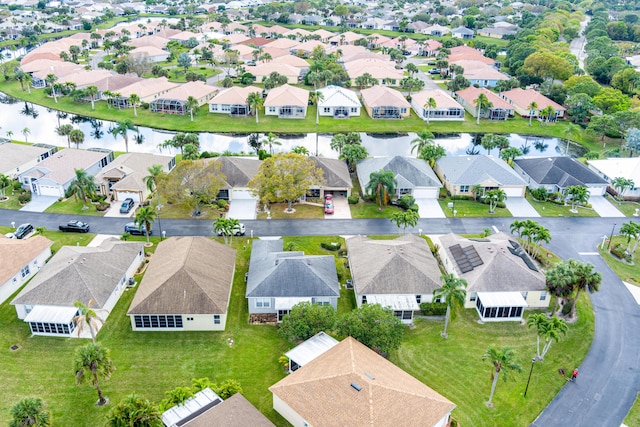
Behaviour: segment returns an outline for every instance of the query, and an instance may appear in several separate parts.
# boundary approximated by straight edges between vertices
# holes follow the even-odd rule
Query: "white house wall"
[[[226,314],[220,314],[220,324],[214,324],[214,314],[182,314],[182,320],[183,328],[155,327],[145,327],[137,328],[135,324],[135,315],[130,315],[131,326],[133,331],[151,332],[158,331],[170,332],[187,331],[224,331],[226,324]]]
[[[296,412],[288,405],[277,396],[278,395],[273,394],[273,408],[293,426],[296,427],[314,427],[305,421],[303,417]]]
[[[45,265],[46,261],[51,255],[50,247],[45,248],[38,256],[25,265],[21,266],[13,276],[6,282],[0,286],[0,303],[4,302],[24,284],[30,279],[39,271],[41,267]],[[29,274],[23,278],[21,274],[21,270],[28,265],[29,267]]]

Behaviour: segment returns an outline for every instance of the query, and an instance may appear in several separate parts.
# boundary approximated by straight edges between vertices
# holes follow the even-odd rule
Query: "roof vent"
[[[359,392],[360,390],[361,392],[361,386],[360,386],[357,384],[353,382],[351,383],[351,387],[355,389],[355,390]]]
[[[367,372],[365,372],[365,377],[366,375],[369,379],[374,380],[375,380],[375,377],[371,374]]]

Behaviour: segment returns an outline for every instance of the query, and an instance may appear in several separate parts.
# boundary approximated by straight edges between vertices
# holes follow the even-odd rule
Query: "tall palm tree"
[[[6,132],[7,139],[8,137],[11,141],[12,139],[13,133],[14,132],[10,130]]]
[[[633,180],[628,178],[621,177],[617,177],[612,180],[612,186],[618,193],[619,200],[623,199],[625,191],[628,189],[634,188],[635,184]]]
[[[78,330],[78,336],[86,325],[89,329],[93,342],[96,343],[96,332],[103,323],[104,325],[104,319],[99,316],[96,311],[91,308],[92,304],[96,302],[92,298],[86,305],[79,301],[74,302],[74,306],[77,308],[79,313],[73,320]]]
[[[435,99],[431,97],[430,97],[424,105],[423,107],[427,110],[426,118],[426,122],[427,126],[429,125],[430,115],[431,111],[437,108],[437,103]]]
[[[632,221],[627,223],[623,223],[620,229],[620,234],[626,237],[627,241],[627,248],[626,252],[630,255],[633,256],[637,248],[640,241],[640,223],[636,223]],[[634,248],[631,248],[631,239],[635,240]],[[1,180],[3,176],[0,175]]]
[[[574,269],[567,260],[556,264],[545,272],[546,284],[548,291],[556,298],[551,315],[554,316],[560,304],[560,300],[568,297],[573,293],[576,276]]]
[[[104,396],[100,387],[100,378],[109,379],[115,368],[112,361],[109,356],[109,350],[103,348],[100,344],[92,342],[82,347],[77,348],[74,363],[74,369],[77,385],[82,385],[87,382],[91,385],[96,388],[99,398],[98,405],[103,406],[109,402]]]
[[[60,136],[64,136],[67,138],[68,144],[69,149],[70,147],[70,142],[71,144],[70,135],[74,128],[71,124],[62,124],[56,128],[56,133]]]
[[[148,176],[143,177],[143,181],[150,193],[155,192],[157,188],[158,178],[163,171],[162,165],[156,164],[147,168]]]
[[[529,115],[529,126],[532,126],[532,119],[533,115],[538,109],[538,104],[534,101],[533,101],[528,105]]]
[[[51,87],[51,91],[54,98],[55,103],[57,103],[57,97],[55,83],[57,82],[58,78],[55,74],[48,74],[45,78],[45,83]]]
[[[78,196],[83,202],[83,210],[89,209],[86,205],[87,197],[95,193],[95,186],[94,181],[92,176],[88,175],[84,169],[74,169],[75,173],[75,177],[71,182],[68,188],[70,193],[73,194],[77,201]]]
[[[145,230],[146,240],[149,244],[149,235],[151,231],[151,226],[157,217],[157,212],[150,206],[144,206],[139,209],[136,213],[134,223],[138,225],[139,229],[144,226]]]
[[[21,86],[21,90],[24,92],[25,89],[24,86],[25,79],[26,73],[19,69],[16,69],[14,72],[14,76],[15,80],[19,81],[19,82]]]
[[[347,143],[348,143],[347,138],[348,137],[344,134],[338,133],[333,136],[331,140],[330,147],[332,150],[337,151],[339,155],[341,154],[342,150]]]
[[[455,319],[458,309],[463,306],[466,298],[466,289],[467,283],[465,279],[459,278],[450,273],[442,275],[441,278],[443,285],[433,291],[433,300],[440,299],[447,305],[444,329],[441,335],[444,338],[448,338],[447,329],[450,319],[456,320]]]
[[[134,116],[137,117],[137,106],[140,102],[140,97],[136,94],[131,94],[129,98],[129,101],[133,107],[134,112]]]
[[[90,85],[85,89],[85,93],[90,97],[92,108],[92,110],[95,110],[95,98],[98,93],[98,89],[95,85]]]
[[[12,407],[11,412],[12,419],[9,423],[9,427],[25,427],[30,426],[43,427],[47,427],[51,425],[50,413],[44,410],[45,406],[42,400],[38,398],[27,397],[22,399]]]
[[[494,213],[496,208],[497,208],[498,204],[506,200],[507,196],[504,190],[500,189],[493,189],[495,190],[490,190],[485,193],[485,197],[489,199],[489,213]]]
[[[319,123],[319,103],[323,101],[324,100],[324,96],[321,92],[317,91],[315,91],[310,94],[310,100],[316,107],[316,125],[320,124]]]
[[[390,196],[390,194],[395,194],[395,190],[397,185],[397,180],[396,180],[393,172],[389,170],[379,170],[381,171],[371,173],[366,188],[367,193],[375,197],[379,204],[379,210],[382,210],[382,206],[387,204]]]
[[[126,119],[118,123],[111,131],[111,133],[116,140],[118,136],[122,136],[125,142],[126,152],[128,152],[128,146],[129,138],[128,132],[133,131],[138,132],[138,130],[131,120]]]
[[[190,118],[193,123],[193,116],[194,112],[197,113],[199,109],[199,104],[198,100],[194,97],[193,96],[189,96],[186,101],[185,103],[185,107],[190,113]]]
[[[273,133],[269,133],[266,135],[266,139],[265,144],[269,146],[269,152],[272,156],[273,152],[272,149],[273,145],[281,146],[283,144],[277,140],[277,136]]]
[[[414,210],[408,210],[402,211],[394,212],[390,220],[393,223],[399,228],[402,227],[403,229],[403,234],[405,234],[407,226],[415,227],[420,219],[418,212]]]
[[[586,186],[578,185],[566,187],[564,194],[566,199],[570,199],[571,203],[571,212],[577,213],[577,211],[575,208],[577,204],[587,204],[589,197],[589,191]]]
[[[112,427],[122,427],[126,426],[145,427],[160,427],[164,426],[158,407],[146,398],[137,395],[134,393],[127,397],[111,410],[107,417],[107,426]]]
[[[253,92],[248,95],[247,102],[249,109],[253,111],[255,115],[256,119],[256,124],[260,123],[259,122],[259,110],[263,108],[264,103],[264,99],[262,98],[262,94],[259,92]]]
[[[602,282],[602,275],[600,272],[594,271],[595,267],[592,263],[583,263],[570,259],[569,262],[573,267],[576,276],[576,280],[573,287],[577,290],[574,304],[572,308],[571,315],[573,318],[575,315],[576,305],[581,291],[585,290],[591,293],[599,291],[599,286]]]
[[[4,200],[5,198],[4,189],[10,185],[12,181],[10,177],[6,175],[2,174],[0,174],[0,200]]]
[[[492,379],[492,384],[491,391],[487,406],[493,406],[492,398],[493,398],[498,378],[502,372],[503,380],[506,382],[511,371],[515,371],[519,372],[523,370],[517,362],[517,358],[512,348],[508,347],[504,347],[503,349],[499,350],[494,347],[490,347],[482,357],[483,360],[487,360],[492,364],[493,368],[491,377]]]
[[[484,93],[480,93],[477,98],[473,101],[473,103],[477,108],[477,125],[479,125],[481,111],[492,107],[493,104],[489,101],[488,97]]]
[[[28,136],[31,132],[29,128],[28,127],[24,127],[21,131],[25,138],[25,142],[28,142]]]
[[[576,125],[572,123],[568,123],[565,128],[565,133],[567,141],[564,155],[567,157],[570,144],[571,137],[579,131],[579,127]]]
[[[85,136],[84,132],[82,130],[78,129],[74,129],[70,132],[69,137],[69,141],[75,144],[76,144],[76,149],[78,149],[80,144],[84,143]]]
[[[224,239],[225,245],[228,245],[229,225],[227,218],[223,217],[221,217],[216,219],[213,223],[213,230],[216,234],[220,234],[222,235]]]
[[[411,152],[417,151],[419,154],[425,146],[434,144],[434,137],[433,133],[425,129],[423,129],[417,133],[415,138],[411,141]]]

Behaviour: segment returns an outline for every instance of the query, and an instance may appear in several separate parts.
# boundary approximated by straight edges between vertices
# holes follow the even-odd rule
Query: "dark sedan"
[[[78,220],[72,220],[64,224],[59,226],[59,230],[63,232],[75,232],[86,233],[90,231],[90,226],[86,223],[82,222]]]

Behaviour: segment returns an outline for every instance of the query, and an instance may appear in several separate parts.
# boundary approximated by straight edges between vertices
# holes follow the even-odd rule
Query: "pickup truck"
[[[86,233],[90,231],[90,226],[86,223],[82,222],[78,220],[71,220],[65,224],[59,226],[59,230],[63,232],[75,232]]]

